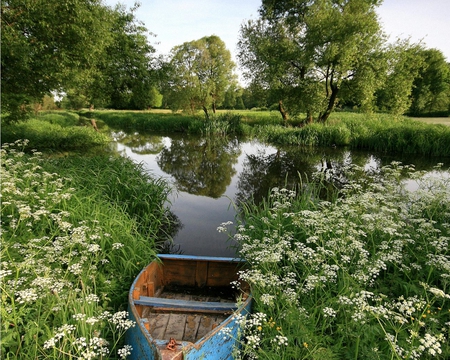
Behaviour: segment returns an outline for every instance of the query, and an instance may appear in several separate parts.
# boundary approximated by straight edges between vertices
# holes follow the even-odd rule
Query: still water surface
[[[327,149],[304,149],[297,147],[277,147],[265,145],[257,141],[240,141],[236,139],[212,138],[207,139],[195,136],[177,135],[164,136],[134,133],[128,134],[122,131],[113,133],[116,149],[122,154],[142,164],[154,177],[166,179],[174,189],[171,196],[171,210],[181,223],[181,227],[173,238],[176,251],[192,255],[234,256],[235,252],[227,234],[217,232],[217,228],[222,222],[235,221],[234,203],[253,197],[257,200],[267,195],[271,188],[287,186],[291,188],[298,182],[299,174],[311,178],[312,173],[318,171],[337,171],[345,165],[356,164],[369,169],[375,169],[395,161],[400,161],[405,164],[414,164],[417,170],[431,170],[437,163],[442,162],[448,167],[450,159],[407,157],[331,148]]]

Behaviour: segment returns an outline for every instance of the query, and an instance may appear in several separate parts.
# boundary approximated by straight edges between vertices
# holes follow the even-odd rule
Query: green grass
[[[235,359],[413,359],[450,358],[448,325],[450,320],[449,256],[450,228],[450,183],[445,174],[438,178],[425,177],[412,169],[395,165],[383,168],[380,174],[371,175],[358,168],[349,169],[346,174],[348,185],[331,201],[320,201],[318,195],[321,189],[310,183],[304,183],[299,194],[285,189],[273,189],[267,201],[262,204],[250,204],[246,206],[234,237],[241,257],[248,261],[250,268],[241,274],[241,279],[250,283],[255,301],[252,315],[240,321],[244,336],[241,349],[236,349]],[[419,189],[414,192],[407,191],[402,180],[406,175],[419,181]]]
[[[171,132],[179,132],[183,133],[196,132],[196,129],[201,127],[202,120],[201,117],[191,116],[179,114],[160,112],[150,112],[112,111],[95,111],[94,115],[96,119],[103,120],[109,127],[117,129],[132,129],[150,132],[164,133]]]
[[[18,141],[14,145],[4,144],[1,151],[2,162],[1,247],[2,268],[1,272],[2,322],[1,354],[3,359],[18,359],[121,358],[130,350],[123,346],[123,334],[131,325],[125,311],[129,286],[142,267],[154,259],[161,230],[167,216],[166,201],[168,187],[162,182],[142,173],[143,168],[122,157],[105,155],[96,157],[44,159],[41,153],[32,150],[32,155],[23,152],[28,142]]]
[[[83,150],[99,146],[103,146],[109,143],[110,139],[108,135],[94,130],[89,121],[83,121],[78,114],[67,112],[45,112],[37,117],[18,123],[2,126],[2,143],[11,143],[19,139],[28,139],[29,143],[27,145],[29,149],[35,149],[46,150],[48,149],[60,151]]]

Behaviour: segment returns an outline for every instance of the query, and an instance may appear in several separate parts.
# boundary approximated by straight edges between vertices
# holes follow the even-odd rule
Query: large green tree
[[[106,48],[106,55],[100,67],[100,94],[104,94],[108,96],[108,107],[119,109],[145,109],[154,104],[154,93],[155,75],[152,64],[153,59],[152,54],[156,51],[149,42],[149,36],[151,35],[143,24],[136,19],[135,12],[139,6],[137,5],[128,10],[122,5],[118,5],[115,9],[114,15],[115,15],[111,30],[113,40],[110,45]]]
[[[72,80],[75,73],[80,72],[88,73],[97,63],[111,39],[109,25],[112,18],[112,12],[110,8],[103,6],[101,0],[1,0],[1,75],[2,109],[3,115],[7,114],[10,120],[20,118],[26,110],[28,104],[41,99],[51,91],[61,89],[63,84]]]
[[[65,91],[69,100],[74,97],[83,100],[82,106],[93,105],[97,107],[106,107],[118,109],[145,109],[150,106],[155,106],[155,74],[153,63],[153,54],[155,50],[149,42],[149,38],[152,34],[148,32],[145,26],[136,18],[135,13],[139,5],[135,4],[132,8],[128,9],[123,5],[117,5],[111,13],[111,21],[109,25],[109,32],[110,40],[104,50],[103,56],[100,57],[95,65],[87,71],[77,71],[72,81],[65,84]]]
[[[368,61],[375,58],[384,40],[380,28],[375,10],[381,4],[381,0],[262,0],[259,19],[249,21],[241,27],[241,37],[238,45],[240,62],[246,70],[246,76],[255,81],[260,82],[262,87],[268,87],[277,93],[285,106],[292,112],[306,112],[309,119],[315,116],[318,121],[325,122],[336,105],[342,84],[357,75],[361,76],[375,71],[372,66],[367,65]]]
[[[226,48],[225,44],[219,37],[212,35],[174,47],[171,52],[171,57],[169,69],[169,79],[164,93],[168,98],[169,106],[174,110],[182,109],[194,112],[202,108],[208,118],[209,114],[208,109],[212,109],[215,113],[216,107],[221,105],[225,98],[225,94],[229,87],[235,84],[236,78],[233,72],[235,65],[232,61],[230,52]]]
[[[424,65],[424,59],[422,55],[423,49],[420,45],[409,44],[409,40],[401,41],[389,46],[386,50],[386,56],[388,60],[388,65],[385,75],[381,74],[381,78],[383,79],[383,83],[376,92],[376,101],[378,110],[398,115],[401,115],[407,112],[411,104],[411,95],[413,88],[414,82],[418,75],[420,70]]]
[[[435,113],[445,113],[450,111],[450,64],[446,62],[444,55],[440,50],[434,49],[429,49],[418,52],[423,59],[423,66],[419,69],[418,74],[414,80],[411,95],[411,102],[410,113],[414,115],[430,114]]]

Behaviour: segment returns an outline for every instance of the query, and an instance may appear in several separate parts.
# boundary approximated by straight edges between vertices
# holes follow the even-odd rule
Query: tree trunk
[[[288,115],[284,108],[281,99],[279,102],[279,112],[281,113],[283,120],[285,124],[286,127],[287,125]]]
[[[212,110],[215,115],[216,112],[216,104],[214,101],[212,104]]]
[[[323,123],[325,123],[333,110],[335,106],[335,103],[337,99],[337,95],[339,91],[339,87],[337,86],[333,86],[332,84],[331,89],[332,90],[331,94],[326,111],[319,117],[319,121]]]
[[[209,119],[209,114],[207,109],[203,104],[202,108],[205,114],[206,119],[210,120]]]

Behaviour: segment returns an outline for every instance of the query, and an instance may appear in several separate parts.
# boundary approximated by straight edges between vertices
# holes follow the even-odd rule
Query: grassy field
[[[429,124],[440,124],[450,126],[450,117],[446,117],[448,118],[412,118],[412,119],[423,122]]]

